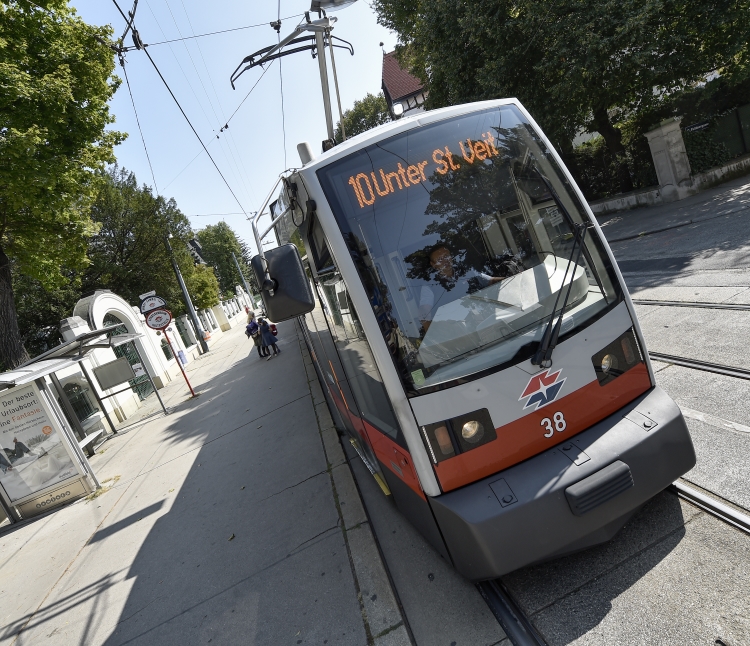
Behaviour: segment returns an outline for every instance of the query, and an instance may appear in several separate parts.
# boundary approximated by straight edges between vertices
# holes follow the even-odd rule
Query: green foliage
[[[559,149],[570,152],[573,136],[580,130],[600,133],[616,163],[620,191],[633,188],[622,130],[615,125],[653,112],[674,93],[690,88],[714,69],[730,76],[747,64],[750,16],[747,0],[652,0],[645,2],[554,0],[374,0],[380,23],[400,34],[399,60],[426,83],[429,108],[483,99],[517,96],[536,118]]]
[[[44,2],[45,10],[33,3],[20,1],[5,3],[0,12],[0,81],[0,185],[0,243],[22,272],[37,278],[46,286],[60,285],[66,280],[59,270],[61,266],[83,266],[85,262],[86,238],[97,230],[88,216],[87,204],[96,192],[97,170],[113,160],[113,146],[123,139],[120,133],[104,130],[113,120],[106,105],[119,83],[110,79],[114,66],[112,53],[106,45],[112,29],[85,25],[62,0]]]
[[[62,285],[67,281],[60,267],[80,268],[86,265],[86,239],[97,230],[88,213],[88,206],[96,191],[99,170],[113,159],[113,148],[123,137],[120,133],[104,130],[112,120],[107,104],[119,82],[111,77],[115,62],[107,43],[111,35],[111,28],[89,26],[82,22],[64,0],[9,0],[0,5],[0,193],[0,361],[12,367],[27,359],[18,330],[13,296],[10,258],[13,270],[35,279],[47,289]]]
[[[200,309],[210,308],[219,304],[219,284],[213,269],[206,265],[197,264],[185,278],[186,286],[190,295],[194,306]]]
[[[722,142],[717,142],[714,137],[714,128],[708,127],[706,129],[694,132],[683,132],[683,136],[692,174],[700,173],[711,168],[723,165],[730,160],[731,155],[726,145]]]
[[[59,324],[61,320],[72,315],[73,306],[81,297],[80,276],[72,270],[64,269],[61,270],[67,281],[62,286],[46,289],[41,281],[16,271],[13,272],[13,287],[16,298],[16,307],[21,338],[25,348],[32,357],[42,353],[60,342]]]
[[[294,244],[297,248],[299,252],[301,257],[305,257],[306,253],[305,247],[299,229],[295,229],[292,233],[290,237],[290,242]]]
[[[134,174],[114,165],[102,175],[102,185],[91,209],[92,218],[99,226],[99,232],[90,238],[89,253],[90,264],[83,277],[83,293],[90,293],[98,289],[109,289],[135,305],[139,302],[138,295],[153,290],[166,299],[175,316],[184,313],[184,304],[165,244],[165,237],[172,233],[171,244],[174,255],[185,277],[192,271],[193,261],[187,249],[187,243],[193,234],[188,220],[179,210],[173,199],[167,200],[160,196],[154,196],[149,186],[139,187]]]
[[[210,225],[197,232],[196,236],[202,247],[202,256],[215,270],[221,293],[228,298],[235,296],[235,286],[244,284],[231,255],[234,253],[245,277],[249,278],[251,272],[245,259],[248,249],[243,250],[243,244],[229,225],[222,221],[214,225]]]
[[[343,122],[346,137],[350,138],[387,122],[391,120],[386,100],[382,92],[377,95],[369,93],[362,99],[355,101],[351,109],[344,111]],[[337,122],[334,139],[337,144],[343,141],[341,122]]]
[[[614,196],[620,192],[620,169],[602,137],[596,137],[581,145],[571,152],[562,153],[563,160],[573,175],[587,200],[591,201]],[[634,189],[642,189],[659,185],[647,140],[643,137],[637,124],[626,122],[621,127],[628,171]]]

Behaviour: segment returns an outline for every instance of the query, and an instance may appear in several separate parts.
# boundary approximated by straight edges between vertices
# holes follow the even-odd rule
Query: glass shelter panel
[[[615,275],[595,230],[559,166],[529,122],[513,105],[468,114],[414,129],[368,146],[318,171],[323,188],[355,262],[386,341],[409,393],[418,394],[530,358],[538,347],[545,326],[569,295],[562,323],[561,340],[601,315],[622,298]]]
[[[147,375],[144,374],[128,382],[131,387],[138,395],[141,401],[145,400],[153,391],[153,387]],[[110,337],[128,333],[126,326],[119,318],[110,312],[106,314],[103,320],[103,326],[112,329],[107,333]],[[113,348],[114,353],[117,358],[126,357],[131,366],[141,363],[138,356],[132,345],[135,342],[130,342]]]

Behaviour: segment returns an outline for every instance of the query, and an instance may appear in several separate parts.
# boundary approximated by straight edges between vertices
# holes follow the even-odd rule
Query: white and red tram
[[[521,105],[512,99],[450,107],[405,118],[354,137],[313,160],[306,145],[300,145],[304,166],[283,176],[259,214],[290,214],[302,235],[307,253],[304,268],[294,245],[281,246],[253,259],[271,320],[298,317],[335,420],[351,439],[363,461],[403,513],[464,576],[477,581],[609,540],[645,502],[695,465],[694,449],[678,406],[657,387],[633,306],[609,246],[576,184],[546,137]]]

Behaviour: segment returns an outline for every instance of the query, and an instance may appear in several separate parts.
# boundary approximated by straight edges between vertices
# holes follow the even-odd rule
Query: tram
[[[299,146],[303,167],[282,175],[253,222],[259,249],[270,228],[261,233],[256,225],[262,216],[290,217],[299,228],[306,252],[302,259],[294,245],[282,245],[252,259],[270,320],[298,319],[336,424],[348,438],[383,490],[434,547],[469,580],[480,581],[608,541],[647,501],[693,467],[697,458],[679,407],[657,386],[634,308],[612,253],[584,197],[545,135],[517,99],[507,99],[455,106],[400,119],[359,135],[314,158],[307,143]]]

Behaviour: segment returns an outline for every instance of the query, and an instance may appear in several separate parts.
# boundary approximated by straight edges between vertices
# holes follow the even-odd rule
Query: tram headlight
[[[440,422],[421,426],[422,433],[425,444],[434,463],[440,462],[483,445],[498,438],[488,409],[481,409],[476,411],[462,415]]]
[[[603,373],[608,373],[612,369],[616,370],[618,366],[618,362],[617,357],[611,354],[606,354],[601,361],[601,368]]]
[[[482,424],[475,420],[469,420],[462,425],[461,432],[462,437],[468,442],[473,444],[481,440],[484,435],[484,428]]]
[[[615,379],[643,361],[641,352],[632,327],[629,330],[613,341],[600,351],[591,357],[599,384],[603,386]]]

